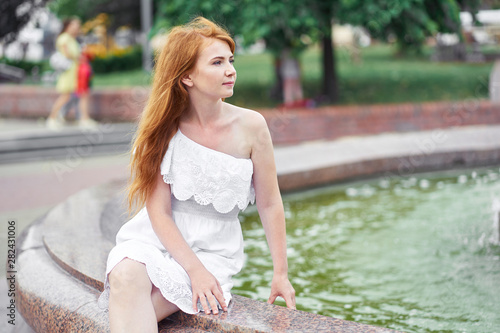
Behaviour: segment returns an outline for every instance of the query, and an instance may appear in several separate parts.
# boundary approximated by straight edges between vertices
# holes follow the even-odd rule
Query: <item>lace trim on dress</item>
[[[255,203],[255,194],[252,177],[253,173],[253,164],[251,159],[238,158],[209,148],[199,144],[185,136],[178,130],[171,140],[161,165],[161,173],[165,182],[171,185],[172,194],[179,200],[184,201],[194,196],[195,201],[202,205],[212,204],[219,213],[228,213],[237,205],[239,209],[244,210],[250,203]]]
[[[190,286],[185,283],[183,278],[179,275],[177,270],[173,269],[167,265],[167,259],[162,260],[150,255],[152,249],[145,249],[132,245],[136,248],[135,251],[130,251],[126,254],[119,256],[120,260],[124,258],[129,258],[142,263],[146,266],[148,276],[153,284],[160,289],[160,291],[164,298],[178,306],[184,312],[193,314],[196,313],[192,308],[192,292]],[[104,290],[98,298],[98,307],[104,310],[108,309],[109,304],[110,288],[108,279],[106,275]]]

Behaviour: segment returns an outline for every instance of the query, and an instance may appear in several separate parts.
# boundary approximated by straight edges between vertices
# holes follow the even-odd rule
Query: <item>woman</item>
[[[155,64],[152,92],[141,118],[132,149],[131,174],[128,196],[129,208],[143,208],[119,230],[116,238],[117,244],[109,254],[106,273],[105,289],[99,300],[100,307],[109,306],[110,325],[112,332],[157,332],[157,322],[179,310],[189,313],[226,311],[231,298],[232,276],[241,270],[244,261],[242,231],[237,215],[249,202],[256,203],[266,234],[274,266],[274,275],[271,286],[270,304],[279,296],[284,298],[289,308],[295,308],[295,292],[288,279],[284,209],[278,186],[271,137],[265,120],[259,113],[224,103],[223,99],[232,96],[236,75],[233,63],[234,42],[225,30],[203,18],[197,18],[185,26],[173,28]]]
[[[77,79],[80,57],[81,59],[81,49],[76,39],[80,32],[80,20],[76,17],[63,20],[63,27],[61,32],[56,40],[56,49],[69,59],[73,60],[72,66],[67,70],[60,74],[56,86],[56,90],[60,95],[54,104],[46,122],[48,129],[59,130],[63,125],[63,120],[59,118],[61,108],[70,102],[71,98],[71,94],[75,92],[77,87]],[[96,122],[89,117],[89,91],[78,94],[81,112],[82,112],[79,122],[79,127],[91,128],[96,126]]]

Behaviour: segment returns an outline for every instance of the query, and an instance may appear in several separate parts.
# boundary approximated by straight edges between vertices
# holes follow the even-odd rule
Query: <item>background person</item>
[[[71,101],[71,95],[76,92],[79,64],[81,56],[81,49],[76,39],[80,32],[80,28],[81,24],[80,19],[76,17],[72,17],[64,20],[62,30],[56,40],[56,49],[69,59],[73,60],[73,63],[69,69],[61,73],[56,84],[56,90],[60,95],[55,102],[53,106],[50,114],[46,122],[48,128],[55,130],[60,129],[64,124],[64,118],[59,116],[60,111],[65,105]],[[80,105],[81,116],[79,120],[79,125],[83,127],[95,127],[96,122],[89,117],[89,93],[81,95],[79,103]]]
[[[77,77],[77,81],[76,94],[80,101],[81,108],[84,110],[88,110],[90,101],[90,91],[93,73],[92,68],[90,62],[92,58],[92,55],[84,50],[81,54],[78,68]],[[87,117],[87,119],[84,118],[80,120],[80,126],[91,127],[95,125],[95,122]]]

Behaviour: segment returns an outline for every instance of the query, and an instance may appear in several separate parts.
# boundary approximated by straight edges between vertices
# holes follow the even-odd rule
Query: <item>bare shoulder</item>
[[[256,111],[231,105],[232,110],[236,116],[236,122],[237,134],[234,136],[240,139],[241,145],[245,150],[245,155],[249,155],[253,158],[258,155],[255,154],[263,151],[267,152],[272,151],[272,139],[265,117],[260,113]]]
[[[268,130],[267,123],[263,115],[256,111],[228,104],[228,105],[232,112],[236,115],[238,127],[245,132],[251,133],[255,133],[255,131]]]

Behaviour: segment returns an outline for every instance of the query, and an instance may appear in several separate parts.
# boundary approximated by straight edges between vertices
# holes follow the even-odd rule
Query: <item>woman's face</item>
[[[192,96],[200,95],[217,99],[231,97],[233,94],[233,89],[236,79],[236,71],[233,64],[234,58],[229,46],[226,42],[216,39],[211,39],[207,41],[207,45],[201,52],[194,69],[183,81]]]
[[[80,21],[75,19],[71,21],[67,28],[67,32],[71,35],[75,37],[79,35],[80,31]]]

